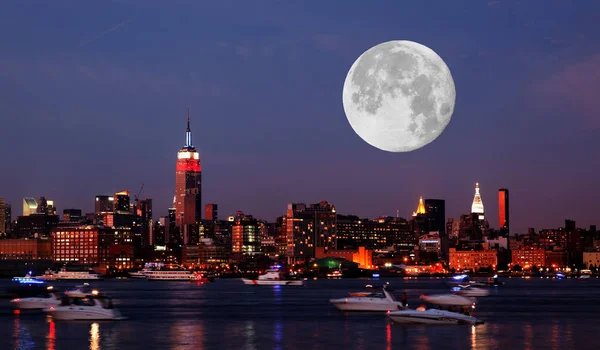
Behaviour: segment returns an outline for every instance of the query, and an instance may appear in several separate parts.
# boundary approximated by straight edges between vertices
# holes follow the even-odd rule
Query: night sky
[[[305,1],[171,1],[168,7],[164,1],[18,1],[3,1],[0,7],[0,195],[13,205],[13,218],[21,214],[22,196],[45,197],[55,200],[59,210],[74,207],[93,212],[94,196],[128,189],[135,193],[144,182],[142,197],[154,198],[154,219],[166,214],[174,195],[176,151],[183,145],[188,104],[191,108],[194,143],[201,153],[203,173],[203,201],[218,203],[221,218],[239,210],[270,221],[284,213],[288,202],[328,200],[336,205],[338,212],[368,217],[397,214],[407,217],[416,209],[418,197],[445,199],[448,218],[469,212],[476,182],[480,183],[483,201],[491,227],[497,227],[497,189],[505,187],[510,189],[512,232],[563,226],[565,217],[575,220],[580,228],[597,223],[600,192],[598,181],[600,136],[600,31],[598,27],[599,1]],[[456,107],[450,124],[437,140],[411,153],[387,153],[370,146],[354,133],[344,114],[341,95],[345,77],[354,60],[372,46],[390,40],[413,40],[434,49],[445,61],[453,74],[457,91]]]

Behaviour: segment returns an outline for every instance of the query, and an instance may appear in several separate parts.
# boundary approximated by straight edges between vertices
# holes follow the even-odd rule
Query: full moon
[[[366,51],[354,62],[347,75],[343,89],[343,105],[346,116],[353,130],[367,143],[379,149],[391,152],[409,152],[420,148],[434,141],[443,131],[449,122],[454,110],[456,95],[455,85],[449,69],[442,59],[431,49],[423,45],[409,41],[389,41],[375,46]]]

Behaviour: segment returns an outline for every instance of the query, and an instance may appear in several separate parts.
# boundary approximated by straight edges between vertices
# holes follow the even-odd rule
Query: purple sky
[[[600,116],[600,33],[597,22],[599,1],[439,1],[435,7],[428,2],[414,1],[341,2],[235,1],[173,1],[169,7],[158,1],[122,1],[107,2],[5,1],[0,9],[0,195],[13,205],[14,216],[20,215],[22,196],[54,198],[60,211],[68,206],[93,211],[93,196],[128,189],[135,193],[144,182],[143,196],[154,198],[154,217],[165,215],[173,197],[176,151],[183,145],[187,106],[191,105],[194,142],[202,156],[204,202],[218,202],[221,217],[239,210],[270,220],[284,213],[287,202],[330,200],[340,212],[369,217],[400,214],[407,217],[416,209],[418,197],[445,199],[449,218],[469,212],[476,182],[480,183],[483,201],[492,227],[497,227],[497,188],[510,188],[512,232],[562,226],[565,218],[575,219],[580,227],[598,223],[600,187],[597,183]],[[432,48],[445,60],[455,79],[457,98],[453,119],[438,140],[412,153],[388,153],[369,146],[353,132],[344,114],[341,96],[345,75],[355,59],[372,46],[390,40],[413,40]]]

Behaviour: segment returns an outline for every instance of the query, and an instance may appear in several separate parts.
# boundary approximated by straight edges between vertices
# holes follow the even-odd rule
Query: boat
[[[57,274],[53,271],[51,269],[47,269],[44,273],[44,274],[33,277],[38,280],[56,280],[56,278]]]
[[[170,266],[152,270],[145,272],[146,278],[153,281],[187,281],[191,280],[194,276],[192,272],[180,266],[176,265],[170,265]]]
[[[409,310],[393,311],[388,313],[388,317],[393,321],[399,323],[421,324],[444,325],[465,325],[463,324],[475,325],[485,323],[470,314],[475,307],[474,303],[469,299],[459,295],[451,294],[445,294],[443,295],[421,296],[421,299],[426,303],[414,310]],[[432,306],[428,309],[425,304]]]
[[[591,270],[585,269],[583,270],[581,270],[581,274],[580,275],[576,277],[576,279],[581,281],[585,281],[589,280],[592,276],[590,275],[592,274]]]
[[[147,272],[163,269],[164,268],[164,264],[159,262],[149,262],[144,264],[144,266],[142,270],[134,272],[129,272],[129,276],[133,278],[144,279],[148,278],[147,277]]]
[[[75,286],[75,288],[74,289],[65,291],[65,294],[71,297],[82,297],[86,295],[88,295],[92,293],[93,289],[88,283],[83,283],[85,284]]]
[[[369,284],[365,286],[365,290],[364,291],[356,292],[349,292],[350,297],[363,297],[374,293],[378,293],[382,294],[380,289],[383,287],[374,286],[370,284]]]
[[[121,320],[125,319],[121,314],[114,306],[111,298],[107,296],[99,294],[97,290],[93,290],[91,294],[79,296],[70,296],[62,299],[60,304],[56,306],[52,306],[43,310],[55,320]]]
[[[28,310],[43,309],[59,305],[61,301],[61,297],[59,293],[53,290],[53,286],[49,286],[45,292],[33,297],[15,298],[10,301],[13,307],[16,309]]]
[[[29,297],[33,297],[38,295],[44,292],[47,288],[46,282],[31,278],[29,274],[24,277],[13,277],[12,282],[7,288],[7,293],[15,298]]]
[[[336,270],[332,272],[327,274],[328,279],[329,278],[333,278],[335,279],[339,278],[342,278],[342,273],[338,270]]]
[[[466,297],[482,297],[489,296],[490,292],[489,293],[489,289],[479,288],[480,287],[475,287],[471,284],[467,285],[460,285],[456,287],[452,288],[452,291],[459,295]]]
[[[90,271],[68,271],[64,266],[61,270],[55,273],[48,269],[44,274],[40,276],[36,276],[35,279],[42,280],[101,280],[102,278],[97,274]]]
[[[257,279],[252,279],[242,278],[243,283],[249,285],[296,285],[296,286],[305,284],[303,280],[291,279],[287,278],[280,270],[279,268],[275,267],[266,271],[265,274],[259,275]]]
[[[359,311],[382,312],[393,310],[402,310],[405,308],[401,302],[397,301],[392,293],[393,291],[387,284],[382,288],[382,292],[376,292],[365,295],[347,297],[345,298],[331,299],[330,301],[337,309],[344,311]]]
[[[211,282],[204,273],[194,273],[192,277],[190,278],[190,282],[211,283],[209,282]]]

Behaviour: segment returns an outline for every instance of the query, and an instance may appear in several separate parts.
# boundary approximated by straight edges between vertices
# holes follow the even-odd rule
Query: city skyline
[[[331,4],[296,5],[238,4],[239,10],[232,12],[224,4],[182,4],[180,8],[165,10],[150,4],[74,4],[72,10],[96,15],[83,21],[47,4],[9,4],[0,15],[0,28],[16,37],[0,44],[4,55],[0,69],[0,110],[4,131],[0,147],[6,151],[0,170],[5,183],[0,194],[17,212],[23,197],[45,196],[54,200],[59,210],[74,207],[90,213],[94,195],[111,194],[126,188],[134,192],[144,183],[144,196],[154,199],[155,216],[164,216],[174,197],[173,151],[182,148],[181,127],[188,104],[194,109],[195,143],[203,163],[203,203],[218,203],[222,213],[244,212],[270,220],[284,214],[288,202],[314,203],[326,199],[342,212],[371,218],[382,215],[410,217],[418,197],[445,199],[447,218],[469,213],[474,182],[479,182],[488,220],[497,227],[497,189],[510,188],[510,233],[561,226],[568,217],[583,227],[598,223],[595,202],[600,193],[593,174],[600,164],[589,150],[597,149],[596,122],[597,100],[577,91],[596,91],[600,85],[588,72],[597,65],[599,48],[594,17],[600,4],[490,2],[470,6],[467,12],[452,4],[439,4],[439,13],[397,21],[396,13],[425,12],[425,4],[373,5],[369,17],[359,2],[349,2],[343,10]],[[454,117],[441,137],[419,151],[400,155],[383,153],[372,149],[353,133],[344,116],[341,100],[342,81],[353,60],[370,47],[387,39],[413,39],[434,48],[449,65],[457,84],[457,103]],[[530,21],[542,5],[546,15],[535,22]],[[14,31],[23,22],[30,23],[27,31]],[[591,172],[572,171],[585,166]]]

